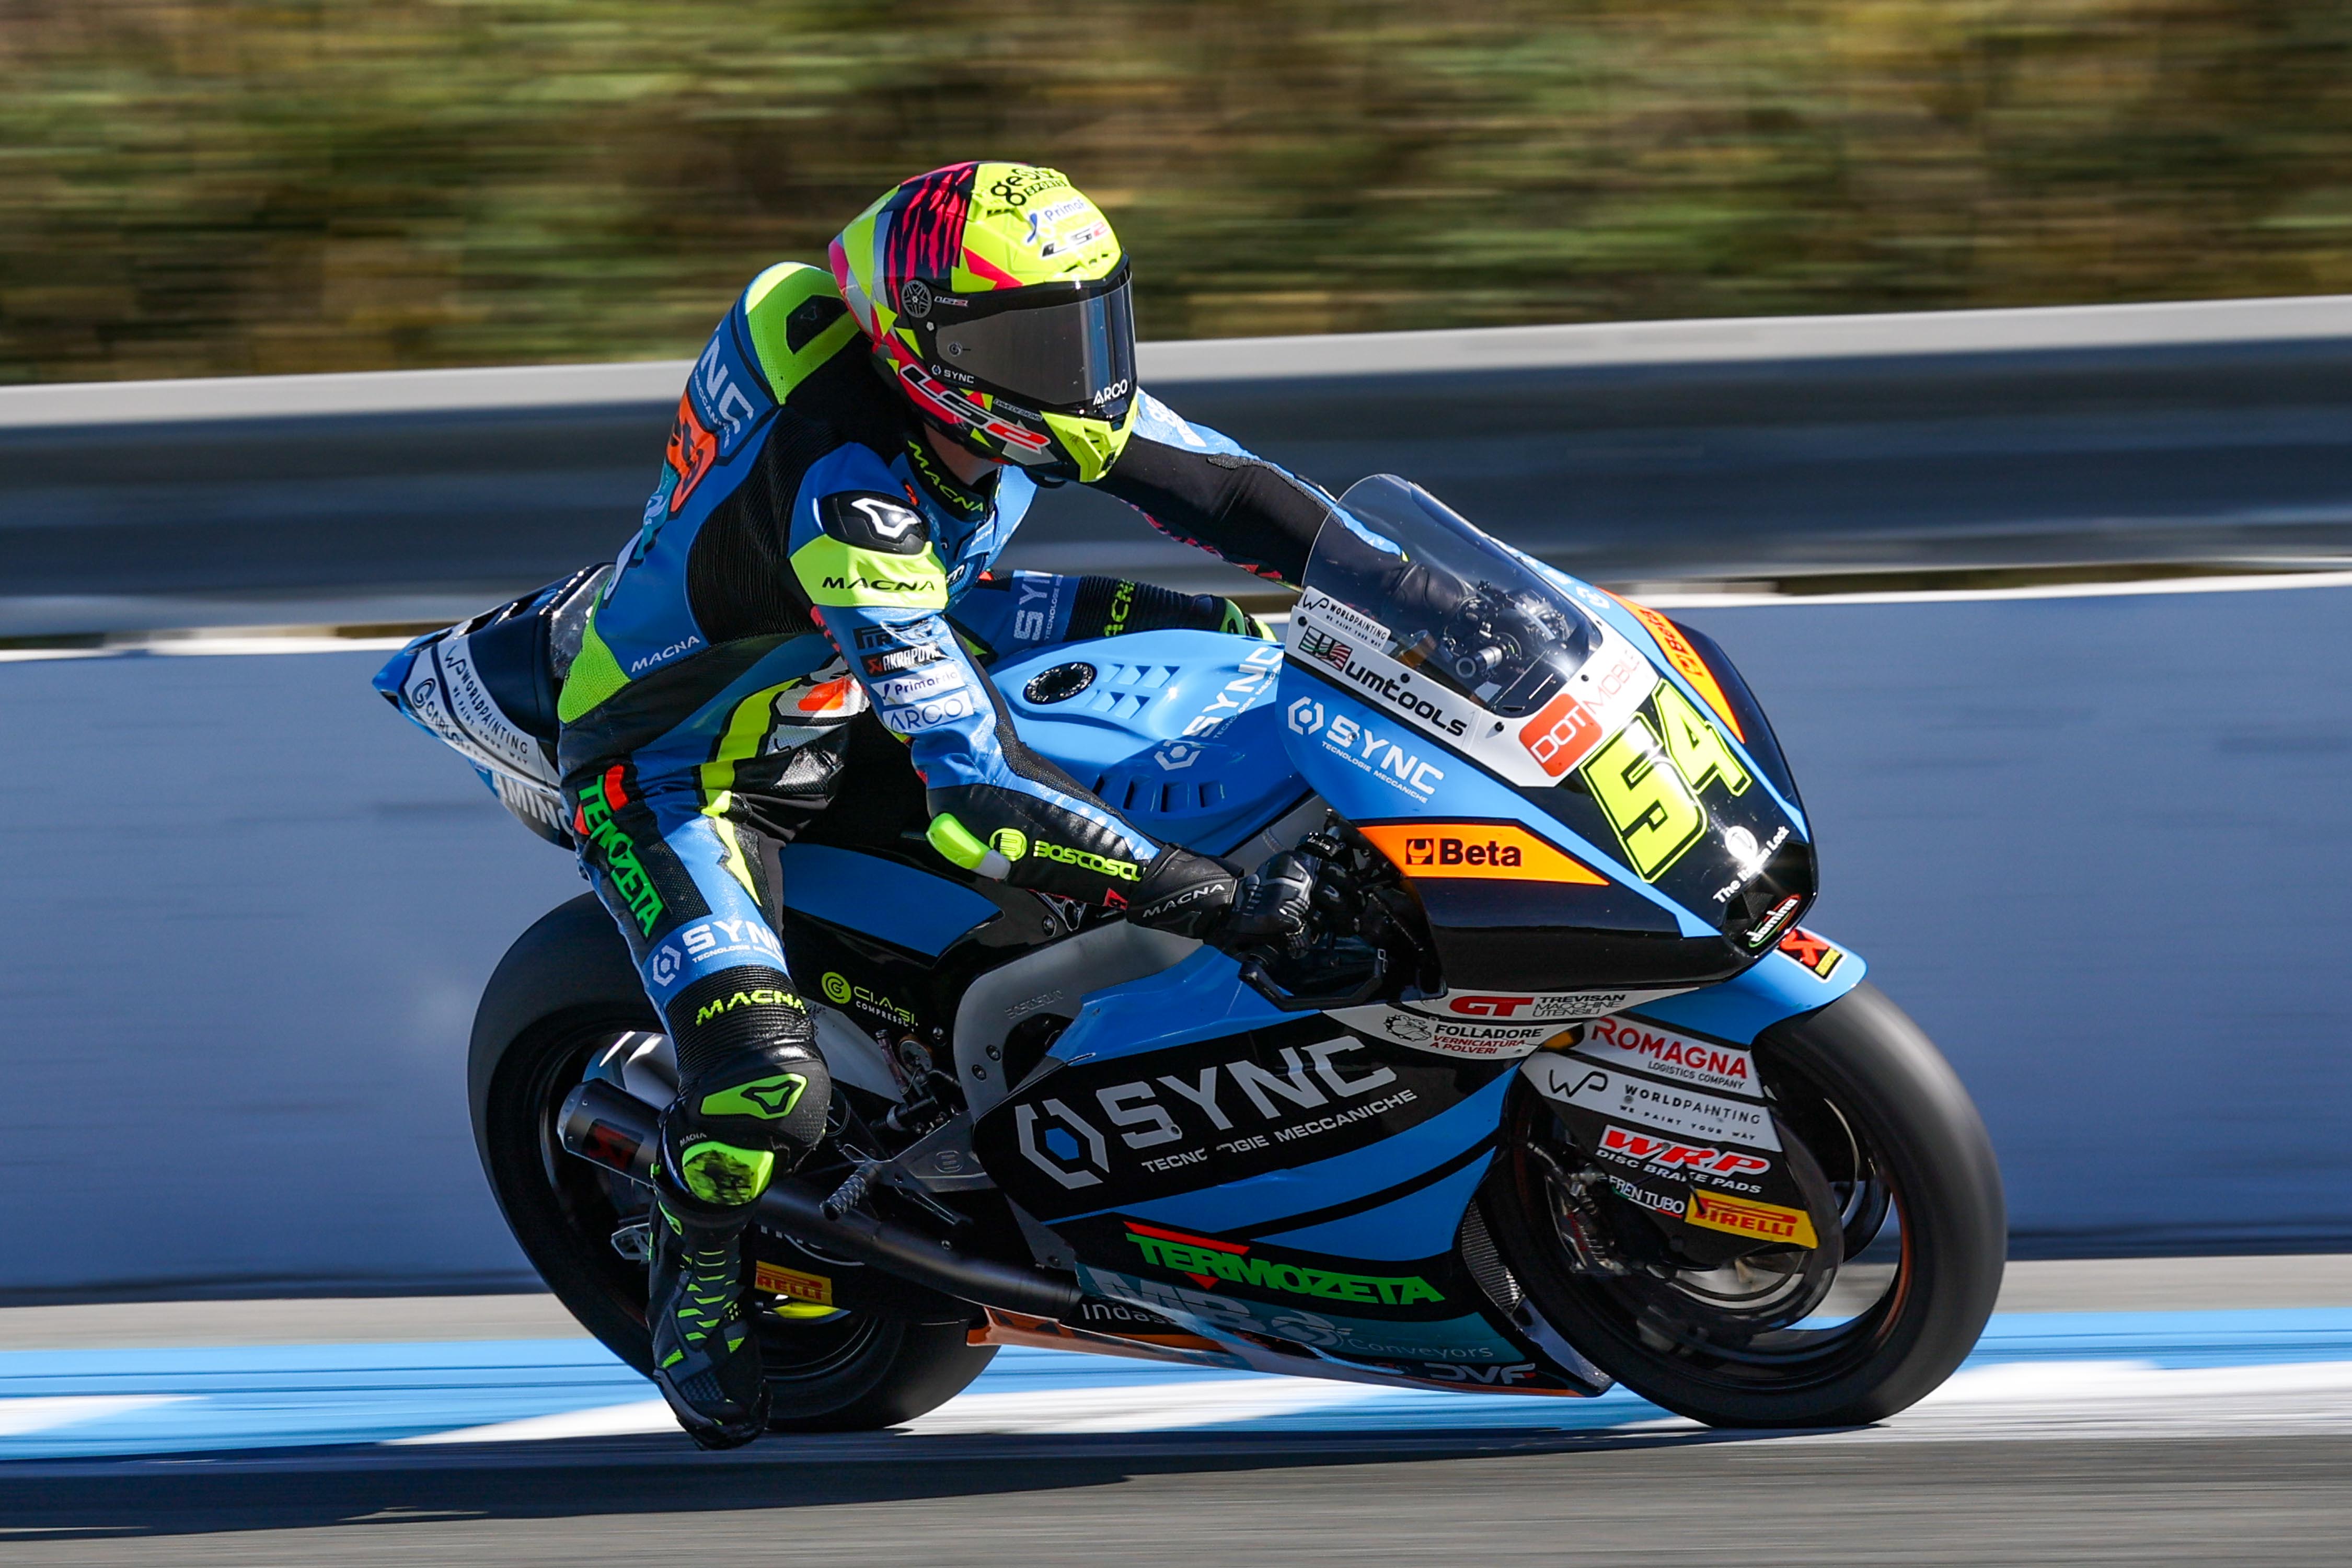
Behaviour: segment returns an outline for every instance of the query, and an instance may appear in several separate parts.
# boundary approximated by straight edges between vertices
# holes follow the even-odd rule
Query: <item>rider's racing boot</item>
[[[655,1380],[685,1431],[701,1448],[728,1448],[746,1444],[764,1433],[769,1409],[769,1392],[762,1374],[757,1333],[744,1312],[745,1268],[742,1242],[748,1222],[740,1216],[712,1225],[691,1220],[663,1201],[653,1216],[649,1308]]]
[[[702,998],[692,988],[671,1007],[682,1079],[680,1093],[662,1117],[648,1291],[655,1380],[686,1431],[703,1447],[730,1447],[751,1441],[765,1430],[768,1405],[756,1330],[744,1306],[751,1280],[743,1243],[754,1205],[779,1170],[788,1170],[824,1137],[831,1084],[804,1012],[782,984],[750,985],[739,970]]]

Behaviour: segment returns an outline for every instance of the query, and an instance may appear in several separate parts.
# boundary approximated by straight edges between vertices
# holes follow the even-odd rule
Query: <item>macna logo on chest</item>
[[[702,640],[697,634],[689,634],[687,637],[666,647],[656,653],[640,657],[633,660],[628,668],[629,676],[635,677],[702,646]]]

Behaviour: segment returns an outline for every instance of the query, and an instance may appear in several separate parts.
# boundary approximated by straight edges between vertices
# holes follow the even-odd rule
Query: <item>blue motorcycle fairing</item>
[[[1439,747],[1432,739],[1322,680],[1285,679],[1280,707],[1290,760],[1343,817],[1357,825],[1404,818],[1434,821],[1510,822],[1519,824],[1609,879],[1612,887],[1652,905],[1684,937],[1712,936],[1713,929],[1636,876],[1621,862],[1469,760]],[[1326,755],[1349,763],[1347,771],[1328,765]]]
[[[1245,1332],[1263,1334],[1342,1355],[1445,1364],[1523,1363],[1528,1355],[1478,1312],[1412,1322],[1364,1318],[1324,1310],[1321,1304],[1276,1304],[1143,1277],[1081,1261],[1076,1268],[1081,1287],[1092,1294],[1140,1306],[1214,1338]],[[1288,1370],[1265,1365],[1260,1370]]]
[[[1378,1206],[1295,1228],[1264,1230],[1266,1239],[1286,1246],[1331,1255],[1381,1260],[1401,1259],[1428,1254],[1433,1237],[1451,1237],[1458,1231],[1468,1205],[1492,1163],[1494,1147],[1473,1144],[1458,1168],[1423,1184]]]
[[[1490,1135],[1499,1118],[1499,1098],[1465,1108],[1508,1075],[1508,1060],[1461,1060],[1356,1034],[1323,1014],[1278,1014],[1238,983],[1232,960],[1205,951],[1166,973],[1087,999],[1081,1013],[1015,1091],[980,1118],[974,1132],[976,1152],[1007,1194],[1047,1225],[1118,1211],[1208,1228],[1311,1223],[1337,1205],[1398,1195]]]
[[[1232,635],[1194,629],[1164,629],[1058,645],[1002,661],[990,669],[1022,740],[1148,834],[1204,854],[1226,853],[1296,805],[1308,792],[1286,756],[1275,699],[1283,657],[1280,646]]]
[[[1435,1117],[1369,1145],[1321,1160],[1206,1186],[1169,1197],[1118,1204],[1115,1212],[1196,1230],[1282,1240],[1285,1245],[1314,1247],[1294,1233],[1335,1223],[1356,1205],[1379,1204],[1393,1227],[1375,1240],[1371,1251],[1315,1247],[1366,1258],[1391,1259],[1429,1257],[1450,1247],[1463,1214],[1459,1202],[1449,1214],[1408,1201],[1468,1166],[1483,1168],[1517,1062],[1492,1064],[1489,1081]]]
[[[796,842],[784,847],[780,858],[785,898],[792,911],[873,935],[911,952],[936,959],[961,937],[1001,913],[996,905],[968,888],[895,861],[821,844]]]
[[[1328,798],[1364,798],[1349,770],[1398,797],[1380,815],[1433,826],[1459,807],[1446,791],[1475,773],[1553,818],[1596,853],[1606,843],[1612,876],[1591,879],[1417,871],[1403,858],[1449,984],[1500,992],[1547,992],[1612,984],[1662,990],[1713,984],[1739,973],[1801,917],[1816,889],[1812,847],[1790,800],[1743,743],[1748,724],[1698,654],[1663,617],[1617,615],[1603,595],[1498,544],[1423,490],[1388,475],[1356,484],[1341,500],[1352,526],[1327,525],[1315,543],[1287,637],[1285,714],[1318,742],[1293,749],[1303,776]],[[1337,743],[1319,714],[1343,695],[1362,706],[1345,709],[1349,736]],[[1675,910],[1665,934],[1642,906]],[[1368,710],[1380,722],[1353,747]],[[1517,812],[1492,811],[1486,820],[1522,821]]]
[[[1628,1010],[1630,1015],[1673,1029],[1683,1030],[1728,1044],[1748,1046],[1772,1025],[1826,1005],[1853,989],[1864,979],[1868,966],[1859,953],[1829,943],[1813,932],[1793,929],[1778,948],[1738,976],[1723,983],[1665,998],[1646,1001]],[[1790,953],[1812,950],[1811,944],[1819,944],[1814,964],[1829,963],[1825,975]]]
[[[1655,632],[1623,601],[1505,543],[1504,548],[1570,597],[1591,616],[1605,622],[1640,647],[1664,679],[1678,688],[1688,700],[1711,710],[1711,700],[1668,656]],[[1792,790],[1784,790],[1752,744],[1738,733],[1725,734],[1725,742],[1751,769],[1801,835],[1809,839],[1812,833],[1801,805]],[[1720,679],[1722,672],[1710,670]]]

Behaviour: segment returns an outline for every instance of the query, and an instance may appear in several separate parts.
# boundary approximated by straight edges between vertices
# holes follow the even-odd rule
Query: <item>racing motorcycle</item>
[[[1023,738],[1147,831],[1245,868],[1290,851],[1318,872],[1308,939],[1239,956],[962,871],[928,846],[923,793],[898,743],[866,715],[850,741],[860,785],[782,852],[776,930],[677,932],[673,942],[746,942],[782,957],[807,991],[836,1096],[824,1145],[760,1199],[749,1266],[777,1430],[878,1428],[949,1400],[1006,1343],[1384,1384],[1587,1397],[1620,1383],[1667,1409],[1718,1426],[1785,1427],[1869,1423],[1931,1392],[1974,1345],[1999,1291],[2006,1231],[2000,1178],[1979,1113],[1931,1041],[1864,977],[1862,956],[1801,924],[1817,888],[1811,830],[1780,745],[1746,683],[1709,637],[1500,545],[1416,486],[1382,475],[1351,488],[1320,535],[1282,643],[1174,629],[1048,647],[992,670]],[[615,1355],[645,1370],[648,1180],[657,1115],[677,1089],[672,1050],[610,917],[585,894],[541,919],[503,957],[481,1002],[470,1045],[470,1106],[480,1155],[508,1223],[550,1289]],[[406,648],[377,679],[397,706],[462,752],[524,821],[558,844],[569,837],[552,763],[554,695],[596,574],[589,572]]]

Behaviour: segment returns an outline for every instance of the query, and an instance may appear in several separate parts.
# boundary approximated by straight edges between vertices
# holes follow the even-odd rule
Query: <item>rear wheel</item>
[[[1542,1100],[1521,1084],[1507,1112],[1507,1153],[1480,1197],[1499,1251],[1536,1306],[1579,1350],[1633,1390],[1667,1408],[1712,1425],[1753,1427],[1841,1426],[1873,1422],[1908,1406],[1943,1383],[1978,1341],[1999,1291],[2005,1250],[2005,1210],[1997,1165],[1982,1122],[1964,1089],[1932,1044],[1894,1004],[1867,983],[1823,1009],[1769,1029],[1757,1043],[1758,1068],[1771,1093],[1790,1164],[1813,1211],[1837,1222],[1817,1248],[1759,1247],[1735,1258],[1676,1257],[1647,1214],[1613,1194]]]
[[[649,1191],[562,1150],[558,1136],[561,1106],[596,1055],[625,1035],[659,1028],[606,913],[585,895],[545,917],[511,949],[487,990],[475,1026],[471,1068],[475,1134],[492,1186],[517,1240],[549,1288],[588,1331],[639,1373],[651,1373],[646,1265],[616,1249],[614,1237],[648,1217]],[[953,1398],[988,1364],[994,1349],[968,1345],[965,1316],[819,1310],[755,1293],[752,1299],[772,1400],[771,1431],[870,1430],[905,1422]]]

